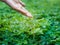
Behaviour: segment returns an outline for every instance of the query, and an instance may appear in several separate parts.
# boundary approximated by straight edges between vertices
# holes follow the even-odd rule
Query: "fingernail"
[[[27,13],[27,16],[31,18],[33,18],[33,16],[29,13]]]

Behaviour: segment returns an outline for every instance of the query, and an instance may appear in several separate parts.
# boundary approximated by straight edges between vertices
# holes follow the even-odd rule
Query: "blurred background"
[[[27,9],[32,13],[33,17],[32,19],[28,18],[29,17],[24,16],[16,11],[10,8],[9,6],[2,2],[0,2],[0,45],[60,45],[60,0],[22,0],[26,5],[25,9],[26,8]]]

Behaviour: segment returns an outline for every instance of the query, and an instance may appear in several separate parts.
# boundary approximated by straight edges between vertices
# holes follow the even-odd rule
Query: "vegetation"
[[[31,18],[26,17],[19,13],[14,10],[13,10],[7,5],[1,2],[0,3],[0,45],[60,45],[60,0],[21,0],[26,3],[26,9],[28,9],[32,14],[34,18],[30,19]],[[28,5],[27,3],[28,1]]]

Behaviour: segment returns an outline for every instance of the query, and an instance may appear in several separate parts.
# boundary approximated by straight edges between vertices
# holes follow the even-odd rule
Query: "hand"
[[[30,13],[24,8],[25,4],[20,0],[21,1],[17,0],[3,0],[3,2],[4,2],[14,9],[14,10],[18,10],[16,11],[20,12],[26,16],[30,17],[31,19],[32,17],[31,13]]]

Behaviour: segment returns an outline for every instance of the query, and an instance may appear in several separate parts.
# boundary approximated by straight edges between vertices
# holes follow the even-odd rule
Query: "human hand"
[[[32,18],[32,17],[31,13],[27,11],[24,7],[26,5],[20,0],[21,1],[17,0],[3,0],[3,2],[4,2],[14,9],[15,10],[16,10],[21,13],[24,14],[24,15],[29,17]]]

